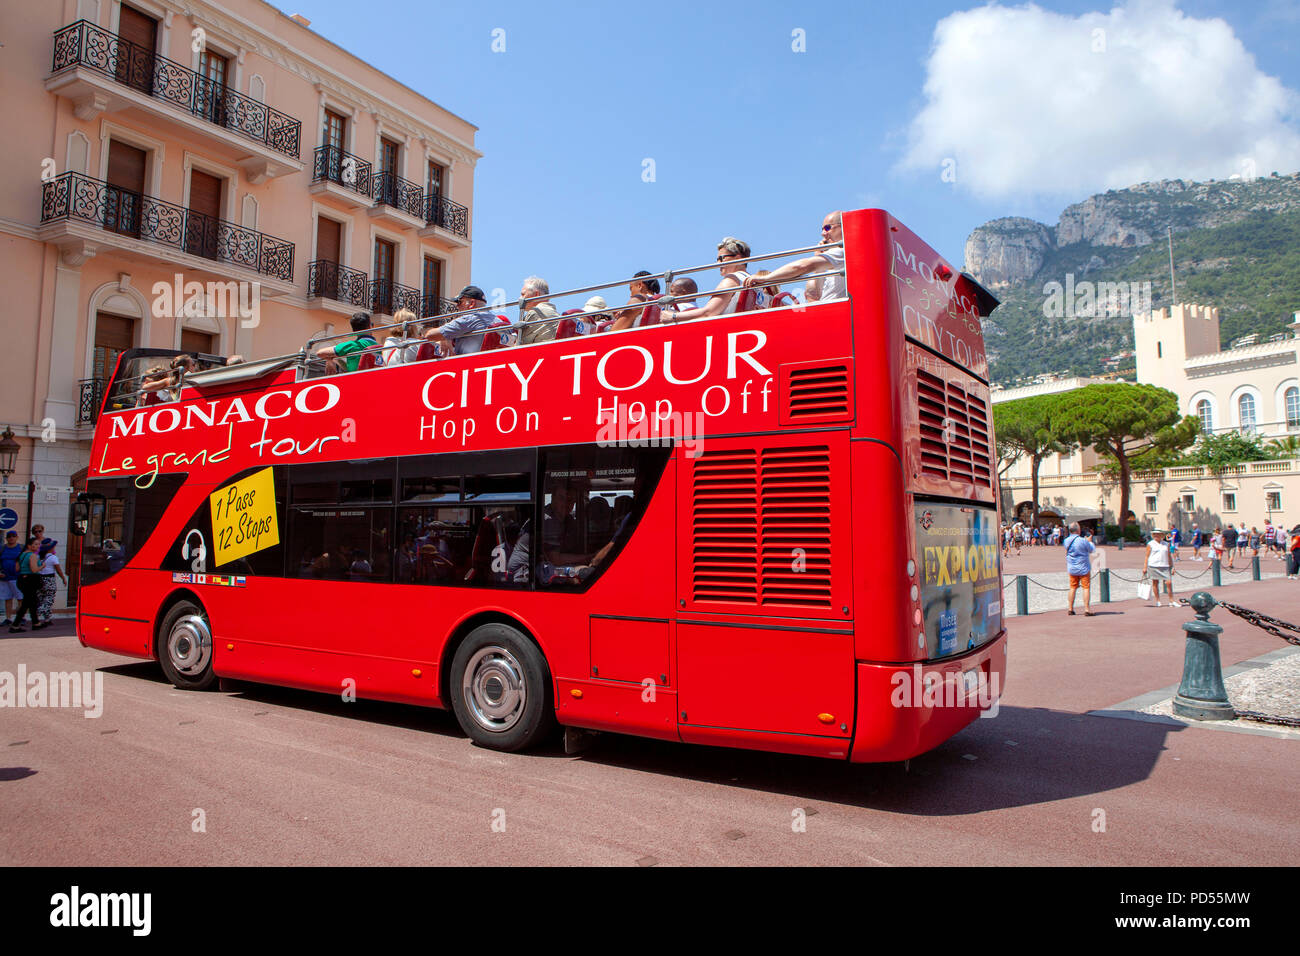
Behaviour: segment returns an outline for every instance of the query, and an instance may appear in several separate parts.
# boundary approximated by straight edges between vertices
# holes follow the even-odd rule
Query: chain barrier
[[[1222,607],[1247,622],[1268,632],[1292,645],[1300,647],[1300,637],[1293,637],[1283,633],[1281,629],[1290,630],[1300,636],[1300,626],[1283,621],[1238,605],[1220,601],[1216,603],[1216,607]]]

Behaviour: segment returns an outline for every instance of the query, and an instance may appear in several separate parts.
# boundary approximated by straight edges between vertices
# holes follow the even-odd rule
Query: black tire
[[[462,729],[478,745],[500,751],[518,751],[529,747],[550,734],[555,726],[552,679],[544,656],[536,645],[516,628],[500,623],[488,623],[475,628],[460,645],[452,660],[449,685],[452,708]]]
[[[184,690],[204,690],[212,685],[216,677],[212,665],[212,641],[210,624],[203,608],[188,600],[183,600],[172,606],[164,618],[158,634],[156,652],[164,674],[174,687]]]

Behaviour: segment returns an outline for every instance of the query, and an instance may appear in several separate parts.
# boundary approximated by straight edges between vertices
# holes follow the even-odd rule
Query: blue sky
[[[293,0],[281,9],[306,16],[320,33],[479,127],[474,203],[473,282],[515,296],[523,276],[541,274],[557,289],[713,260],[717,240],[734,234],[764,252],[813,243],[825,210],[884,206],[958,265],[968,232],[991,217],[1024,214],[1053,224],[1064,205],[1138,178],[1226,178],[1237,168],[1294,172],[1299,165],[1300,3],[1283,0],[1237,3],[1149,0],[1111,6],[1047,2],[1031,8],[923,2],[802,4],[769,2],[550,3],[387,0]],[[493,30],[504,30],[505,52],[492,52]],[[654,182],[643,181],[644,160],[654,160]],[[804,52],[795,52],[795,30],[803,31]],[[949,157],[955,183],[940,176]]]

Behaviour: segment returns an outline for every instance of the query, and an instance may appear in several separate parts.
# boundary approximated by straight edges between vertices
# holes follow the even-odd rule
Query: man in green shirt
[[[317,356],[326,360],[326,371],[332,374],[339,371],[339,364],[343,365],[345,371],[352,372],[357,370],[360,359],[360,354],[363,350],[376,346],[378,342],[368,333],[371,326],[371,315],[365,312],[358,312],[352,316],[350,322],[352,330],[358,334],[356,338],[317,350]]]

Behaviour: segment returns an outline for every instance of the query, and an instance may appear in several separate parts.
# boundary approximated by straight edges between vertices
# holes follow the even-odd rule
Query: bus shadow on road
[[[1179,724],[1088,716],[1048,709],[1001,706],[996,718],[980,719],[937,748],[904,763],[860,764],[768,752],[702,746],[609,733],[594,734],[587,749],[577,756],[565,754],[558,734],[542,746],[521,754],[499,754],[506,761],[542,758],[580,760],[619,769],[676,777],[789,796],[806,806],[837,804],[917,816],[957,816],[1103,794],[1147,779],[1164,749],[1167,734],[1189,729]],[[340,696],[277,686],[226,680],[223,693],[236,700],[451,738],[473,747],[450,711],[374,700],[343,701]],[[155,662],[133,662],[100,668],[105,672],[167,685]]]
[[[1167,733],[1188,729],[1175,724],[1108,719],[1038,708],[1003,707],[996,718],[979,720],[936,749],[904,763],[858,764],[754,751],[695,746],[611,735],[603,736],[583,758],[620,768],[682,777],[792,797],[813,808],[820,802],[919,816],[958,816],[1107,793],[1147,779],[1165,748]]]

